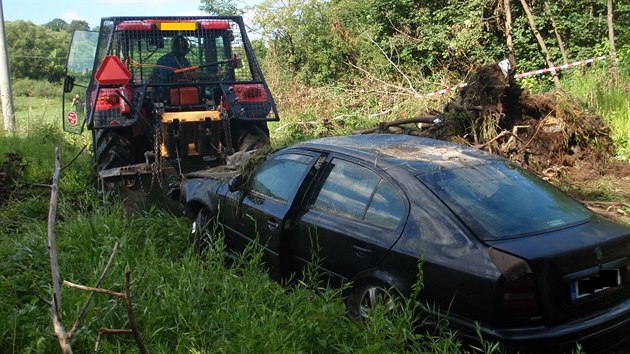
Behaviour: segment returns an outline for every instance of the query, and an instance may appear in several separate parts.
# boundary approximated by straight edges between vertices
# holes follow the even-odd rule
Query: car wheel
[[[192,234],[194,238],[195,247],[200,253],[209,248],[216,246],[217,241],[216,237],[213,237],[213,231],[211,227],[213,224],[213,216],[209,210],[205,208],[201,208],[197,213],[195,220],[192,225]]]
[[[367,283],[365,284],[354,288],[348,299],[348,308],[351,315],[358,320],[365,320],[369,318],[369,314],[372,309],[377,306],[382,306],[386,311],[390,311],[394,309],[396,305],[396,299],[389,287],[381,283]]]

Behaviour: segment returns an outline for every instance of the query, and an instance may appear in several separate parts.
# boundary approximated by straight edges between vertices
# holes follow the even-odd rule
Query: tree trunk
[[[554,32],[556,36],[563,60],[564,64],[568,66],[569,62],[564,43],[556,25],[556,23],[550,7],[549,2],[550,1],[546,0],[544,4],[546,9],[546,10],[549,14]]]
[[[551,71],[553,78],[554,83],[556,87],[560,87],[560,83],[558,78],[557,73],[554,69],[555,65],[552,60],[549,52],[546,45],[545,46],[544,40],[539,32],[536,27],[534,18],[528,5],[525,0],[520,0],[528,19],[531,28],[545,56],[548,67],[552,68]]]
[[[615,62],[616,52],[614,37],[613,16],[613,2],[612,0],[608,0],[607,11],[608,30],[609,34],[609,41],[611,54],[613,57],[613,62]]]
[[[515,57],[515,50],[513,41],[511,33],[512,27],[512,21],[510,0],[503,0],[503,4],[505,17],[505,25],[506,43],[509,50],[509,54],[508,58],[512,64],[512,68],[516,66]]]

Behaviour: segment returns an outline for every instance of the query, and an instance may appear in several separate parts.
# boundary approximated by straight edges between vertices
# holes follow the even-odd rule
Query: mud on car
[[[349,309],[356,316],[367,317],[371,307],[380,296],[409,295],[418,275],[418,264],[422,260],[424,287],[417,301],[425,303],[464,336],[474,338],[477,323],[484,338],[518,350],[548,351],[571,350],[577,342],[589,349],[608,347],[628,338],[630,323],[630,228],[599,217],[563,192],[511,162],[478,150],[438,140],[402,135],[375,134],[325,138],[283,148],[270,155],[247,176],[220,167],[189,174],[183,184],[183,199],[194,219],[193,228],[202,242],[217,242],[208,231],[217,222],[225,232],[224,247],[230,257],[238,257],[248,245],[255,243],[264,249],[264,259],[272,274],[280,277],[299,273],[308,263],[318,266],[334,285],[350,284]]]

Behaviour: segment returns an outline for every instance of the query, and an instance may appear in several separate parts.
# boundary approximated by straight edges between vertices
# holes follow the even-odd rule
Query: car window
[[[394,188],[390,184],[383,180],[382,180],[378,187],[367,210],[365,217],[365,220],[373,224],[379,225],[390,229],[394,229],[397,227],[404,212],[404,205],[402,200]]]
[[[391,229],[395,228],[398,224],[404,211],[402,200],[393,188],[379,176],[369,169],[353,163],[335,158],[331,162],[332,167],[312,207],[329,214],[353,218]]]
[[[296,154],[285,154],[273,156],[260,165],[254,173],[251,179],[251,190],[273,198],[286,203],[300,181],[305,171],[309,166],[314,157]]]
[[[563,192],[525,170],[516,166],[500,163],[488,164],[440,171],[418,177],[453,210],[482,238],[498,239],[538,233],[584,221],[592,216],[588,210]]]

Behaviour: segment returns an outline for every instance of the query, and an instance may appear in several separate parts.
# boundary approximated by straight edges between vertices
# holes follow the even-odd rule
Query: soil
[[[469,78],[468,83],[454,100],[446,105],[437,116],[442,122],[423,130],[408,132],[417,135],[427,136],[467,144],[506,157],[566,190],[596,211],[608,217],[617,218],[630,223],[630,163],[614,159],[615,152],[608,128],[602,117],[585,109],[573,98],[562,92],[532,94],[519,86],[511,73],[505,75],[497,65],[489,65],[480,68]]]
[[[16,153],[6,152],[3,160],[0,164],[0,206],[13,199],[14,199],[19,183],[20,178],[27,168],[22,157]]]

